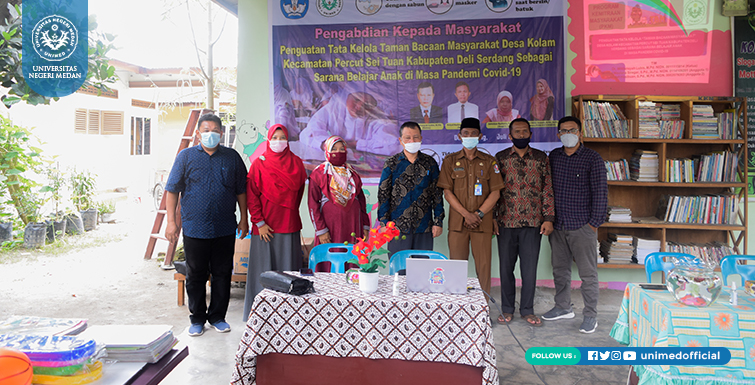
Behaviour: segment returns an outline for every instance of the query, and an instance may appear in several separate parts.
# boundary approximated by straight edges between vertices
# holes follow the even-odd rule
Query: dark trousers
[[[579,229],[573,230],[554,230],[549,239],[552,251],[551,259],[556,292],[555,297],[555,306],[567,310],[571,309],[571,293],[572,261],[576,262],[579,275],[582,281],[581,288],[584,303],[583,316],[588,317],[597,317],[597,307],[599,296],[599,285],[597,269],[597,234],[586,224]]]
[[[427,232],[423,233],[413,233],[406,235],[406,239],[402,239],[400,235],[398,239],[391,240],[387,246],[390,256],[399,251],[406,250],[433,250],[433,245],[434,239],[432,236],[432,232]]]
[[[208,239],[193,238],[184,236],[184,246],[187,270],[186,285],[191,324],[213,323],[225,319],[230,297],[230,291],[235,243],[235,235]],[[211,276],[211,283],[210,304],[208,309],[206,302],[206,284],[209,276]]]
[[[522,283],[519,311],[522,316],[534,314],[533,306],[536,286],[537,270],[541,240],[540,227],[508,228],[501,227],[497,237],[499,256],[499,270],[501,282],[501,304],[503,312],[513,314],[515,310],[515,297],[516,293],[514,271],[518,256]]]

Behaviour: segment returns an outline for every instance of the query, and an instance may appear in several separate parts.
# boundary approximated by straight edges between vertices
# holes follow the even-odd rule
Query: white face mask
[[[579,139],[578,135],[574,134],[563,134],[559,137],[562,143],[565,147],[570,148],[574,147],[578,144],[579,140]]]
[[[411,142],[409,143],[404,143],[406,151],[412,154],[416,153],[420,150],[422,142]]]
[[[477,137],[462,137],[462,143],[464,147],[468,149],[472,149],[476,147],[477,146],[479,142],[479,138]]]
[[[272,151],[276,153],[279,153],[283,151],[287,148],[288,144],[289,143],[285,140],[273,140],[269,141],[269,146]]]

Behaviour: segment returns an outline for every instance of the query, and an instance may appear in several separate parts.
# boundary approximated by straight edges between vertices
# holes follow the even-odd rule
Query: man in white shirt
[[[377,106],[377,102],[373,96],[364,92],[354,92],[349,94],[344,103],[341,98],[333,98],[329,103],[314,114],[305,129],[301,132],[299,139],[303,145],[314,151],[308,151],[304,157],[308,159],[317,159],[324,160],[322,145],[326,139],[333,135],[341,136],[347,143],[349,149],[381,155],[392,155],[402,150],[399,140],[399,131],[396,121],[387,119],[384,114]]]
[[[460,123],[463,119],[471,117],[477,119],[478,119],[478,106],[475,104],[467,102],[471,95],[468,84],[463,81],[461,81],[456,84],[455,91],[455,95],[459,102],[449,105],[447,109],[448,113],[448,123]]]
[[[431,104],[434,98],[434,88],[430,82],[423,82],[419,84],[417,91],[417,95],[420,105],[420,106],[412,108],[410,111],[410,120],[420,123],[442,123],[443,113],[442,108]]]

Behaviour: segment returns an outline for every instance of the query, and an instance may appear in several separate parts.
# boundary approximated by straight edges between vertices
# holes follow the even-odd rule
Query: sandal
[[[507,324],[512,321],[513,317],[513,314],[509,313],[502,313],[502,315],[498,317],[497,322],[499,324]]]
[[[521,317],[531,326],[536,327],[541,327],[543,324],[542,320],[537,316],[533,314],[528,314]]]

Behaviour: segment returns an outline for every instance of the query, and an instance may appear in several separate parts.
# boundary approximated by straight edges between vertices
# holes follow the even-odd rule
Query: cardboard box
[[[242,239],[236,239],[234,254],[234,261],[233,274],[246,274],[248,269],[249,253],[251,238],[246,238]]]

